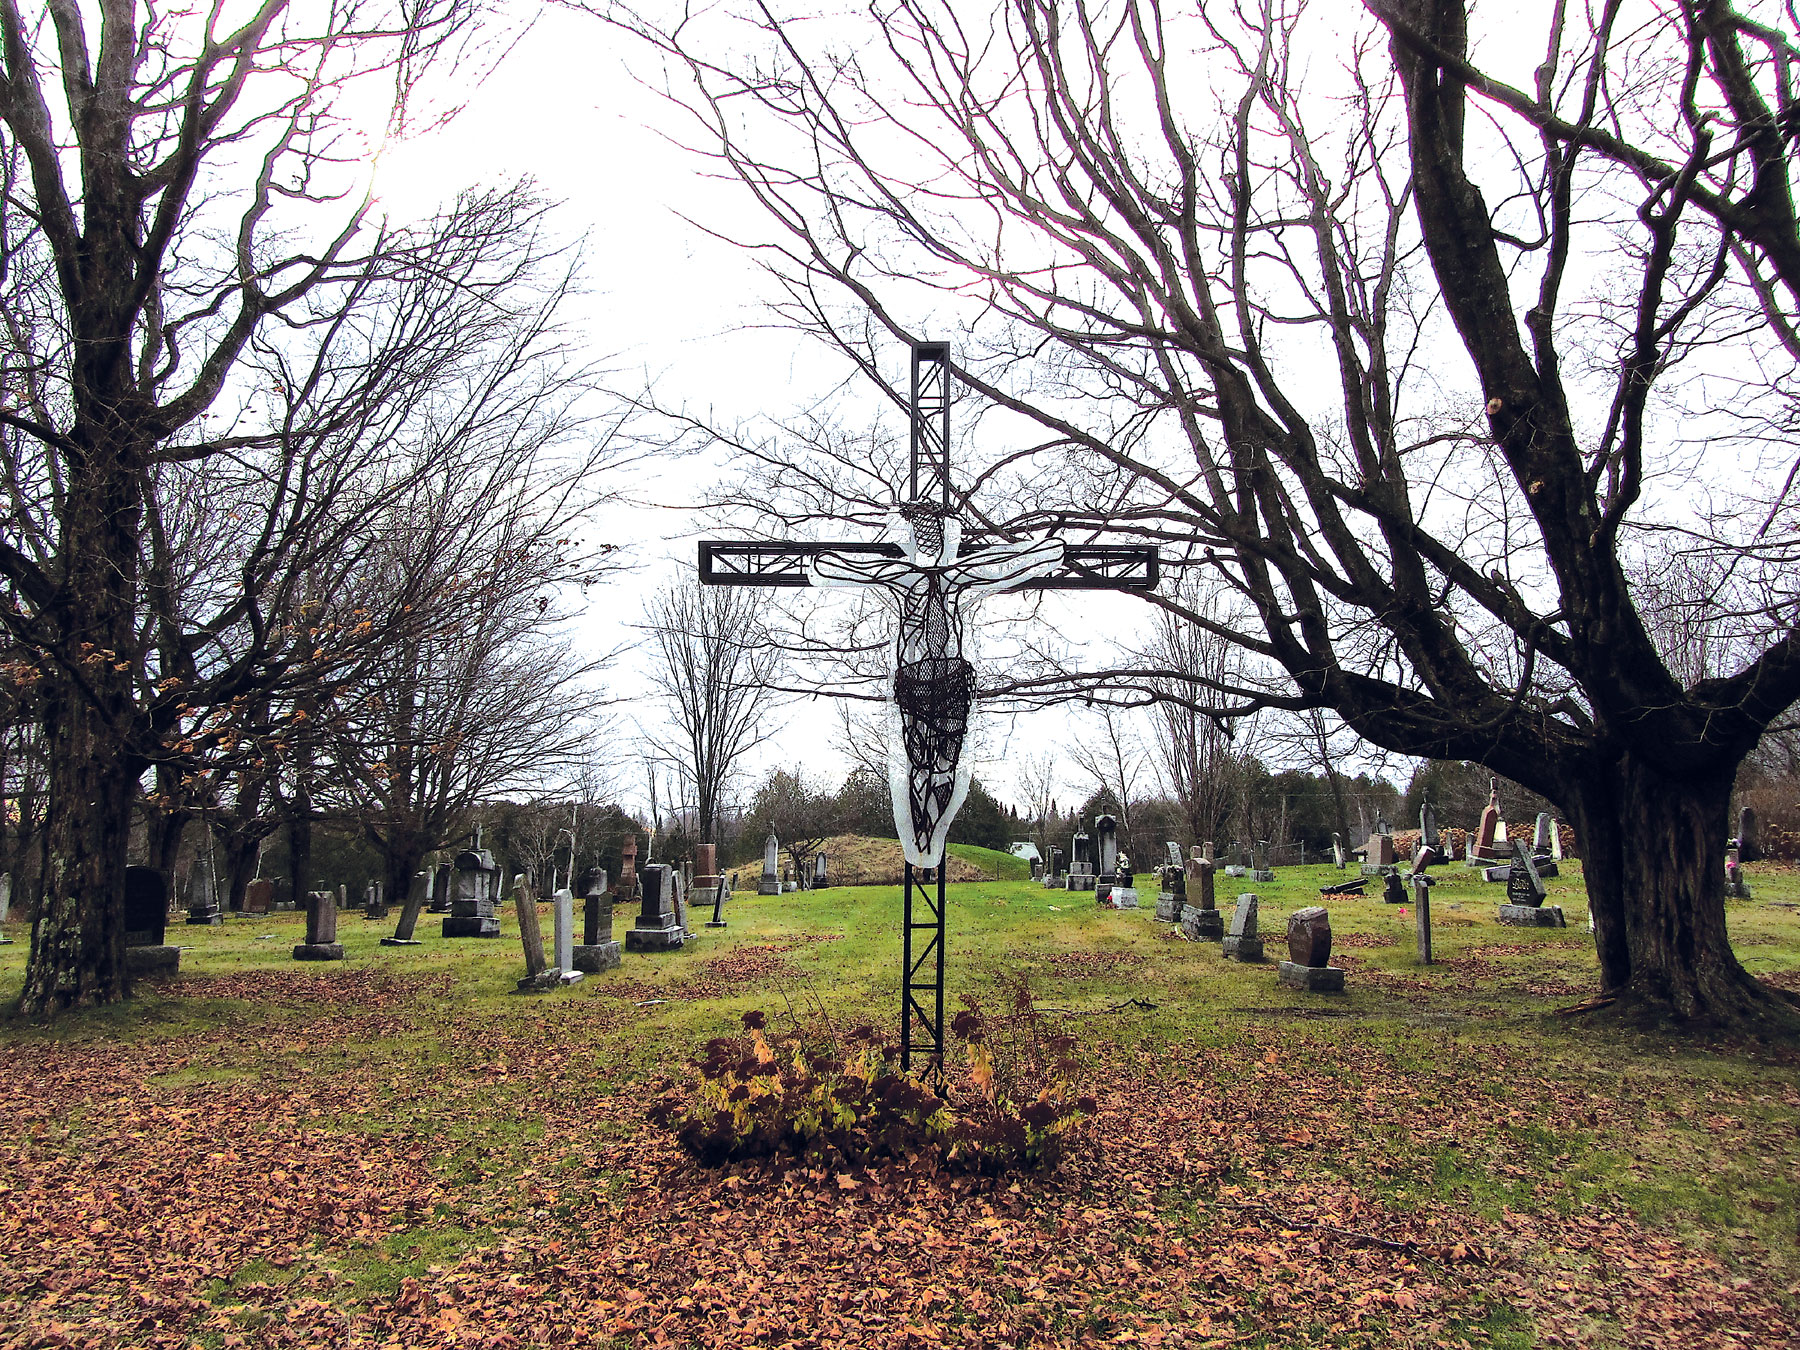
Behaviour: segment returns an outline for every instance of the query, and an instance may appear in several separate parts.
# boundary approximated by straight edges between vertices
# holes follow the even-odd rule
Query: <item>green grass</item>
[[[1031,874],[1029,862],[1008,852],[988,849],[973,845],[952,843],[946,846],[948,852],[958,858],[982,869],[992,879],[1002,881],[1028,881]]]

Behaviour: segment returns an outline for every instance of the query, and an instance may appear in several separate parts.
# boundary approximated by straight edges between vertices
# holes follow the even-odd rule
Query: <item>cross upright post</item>
[[[1011,590],[1064,589],[1154,590],[1158,580],[1159,558],[1154,547],[1062,543],[1054,539],[978,542],[963,541],[951,474],[950,419],[954,382],[948,343],[919,341],[912,346],[908,499],[898,515],[910,544],[880,541],[825,542],[701,541],[698,568],[703,584],[772,587],[850,585],[880,588],[898,608],[893,696],[903,741],[890,747],[896,823],[904,853],[901,1059],[904,1070],[921,1054],[932,1076],[941,1073],[944,1045],[947,831],[970,785],[965,749],[968,718],[976,692],[972,665],[962,655],[961,600]]]

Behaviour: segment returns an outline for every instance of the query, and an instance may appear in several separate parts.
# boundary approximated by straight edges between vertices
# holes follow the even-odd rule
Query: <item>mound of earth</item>
[[[822,847],[827,859],[829,884],[833,886],[898,885],[902,882],[904,860],[898,840],[845,835],[826,840]],[[953,883],[992,880],[991,876],[980,868],[959,858],[947,857],[949,881]],[[737,872],[737,889],[754,890],[761,875],[760,857],[729,870]]]

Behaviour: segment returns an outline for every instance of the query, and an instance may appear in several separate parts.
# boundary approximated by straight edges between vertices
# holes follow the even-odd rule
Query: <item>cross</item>
[[[1005,591],[1063,589],[1154,590],[1159,577],[1156,547],[1065,544],[1053,538],[1011,542],[970,542],[963,538],[951,481],[949,426],[952,376],[947,342],[913,343],[911,369],[909,498],[896,513],[905,542],[850,541],[818,543],[703,541],[699,544],[699,575],[703,584],[770,587],[832,586],[878,589],[893,606],[897,616],[890,704],[890,788],[905,861],[901,1030],[901,1068],[910,1069],[915,1043],[934,1066],[942,1066],[946,895],[945,836],[968,790],[971,775],[963,752],[975,690],[973,670],[962,649],[962,601]]]

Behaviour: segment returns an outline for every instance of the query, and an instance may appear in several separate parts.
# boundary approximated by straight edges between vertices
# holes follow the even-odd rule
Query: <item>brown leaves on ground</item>
[[[1578,1202],[1559,1149],[1581,1131],[1633,1137],[1671,1116],[1649,1100],[1623,1101],[1613,1082],[1549,1079],[1533,1054],[1445,1039],[1424,1068],[1331,1033],[1251,1026],[1227,1045],[1160,1049],[1102,1046],[1094,1072],[1103,1110],[1061,1171],[993,1184],[905,1169],[844,1175],[766,1165],[709,1172],[641,1121],[647,1088],[616,1088],[608,1073],[642,1012],[581,997],[443,1018],[437,1003],[415,1009],[438,1033],[432,1052],[372,1053],[369,1040],[389,1019],[342,1009],[216,1044],[33,1045],[12,1055],[0,1098],[0,1346],[32,1346],[968,1346],[1483,1345],[1506,1323],[1534,1343],[1663,1347],[1800,1345],[1783,1291],[1761,1275],[1746,1278],[1622,1213]],[[1740,1136],[1752,1107],[1720,1098],[1698,1124]],[[1457,1174],[1512,1188],[1507,1203],[1470,1203]]]

